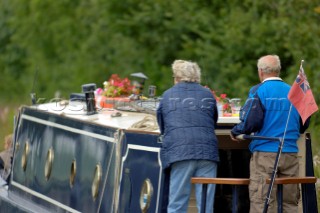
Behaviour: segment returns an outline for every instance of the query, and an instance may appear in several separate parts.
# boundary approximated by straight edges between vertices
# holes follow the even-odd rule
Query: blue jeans
[[[186,213],[188,208],[188,204],[191,192],[191,177],[216,177],[217,171],[217,163],[213,161],[203,160],[187,160],[178,162],[172,164],[171,168],[170,177],[170,189],[169,196],[168,213]],[[215,184],[209,184],[208,187],[206,206],[206,213],[213,213],[214,200],[215,192]],[[200,212],[201,202],[202,184],[196,184],[195,189],[198,212]]]

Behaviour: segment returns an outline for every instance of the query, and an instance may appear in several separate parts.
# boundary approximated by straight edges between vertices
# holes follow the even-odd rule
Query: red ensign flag
[[[316,103],[312,92],[303,69],[302,64],[301,64],[300,68],[299,73],[289,92],[288,97],[290,101],[295,107],[299,113],[302,119],[303,123],[304,124],[308,117],[309,117],[315,112],[319,109]]]

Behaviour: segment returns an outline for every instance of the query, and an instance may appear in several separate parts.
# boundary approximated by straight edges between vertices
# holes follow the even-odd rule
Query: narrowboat
[[[124,104],[117,104],[112,108],[96,108],[85,94],[76,101],[56,101],[28,106],[22,106],[15,117],[14,134],[14,151],[10,179],[0,187],[0,212],[10,213],[23,212],[33,212],[44,213],[48,212],[95,213],[165,213],[168,199],[168,171],[163,170],[159,156],[161,144],[161,139],[155,116],[156,108],[159,100],[155,98],[131,101]],[[219,117],[216,133],[219,140],[219,149],[221,161],[219,164],[218,177],[225,177],[248,178],[250,154],[248,150],[249,141],[237,142],[231,141],[229,137],[230,129],[239,122],[239,117]],[[301,161],[301,176],[313,176],[312,153],[310,144],[311,140],[308,134],[302,136],[299,142]],[[232,211],[232,193],[231,186],[219,185],[216,191],[215,212],[227,213]],[[239,189],[239,201],[237,205],[237,212],[249,212],[248,190],[246,185]],[[314,185],[310,185],[308,193],[310,212],[316,212],[316,194]],[[189,212],[197,212],[190,207]]]

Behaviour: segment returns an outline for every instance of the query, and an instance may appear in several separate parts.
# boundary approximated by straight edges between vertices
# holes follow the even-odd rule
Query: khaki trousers
[[[277,153],[259,152],[254,152],[251,157],[250,164],[250,182],[249,186],[250,206],[250,213],[262,213],[264,208],[264,204],[267,196],[269,184],[266,184],[266,179],[271,177],[273,171]],[[297,153],[282,153],[280,157],[278,168],[277,177],[295,177],[299,176],[299,165],[298,160]],[[300,198],[300,192],[298,184],[287,184],[283,186],[283,213],[298,213],[298,202]],[[277,213],[276,191],[277,191],[275,184],[272,190],[271,199],[269,204],[268,213]]]

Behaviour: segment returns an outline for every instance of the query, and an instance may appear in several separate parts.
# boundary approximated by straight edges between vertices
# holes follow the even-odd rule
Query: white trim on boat
[[[96,138],[103,140],[107,140],[106,141],[115,143],[115,139],[114,138],[103,135],[98,134],[78,129],[63,125],[59,124],[49,121],[41,119],[34,117],[28,115],[22,114],[22,119],[30,120],[31,121],[49,126],[50,126],[68,131],[75,133],[80,133],[78,134],[86,135],[91,137]]]
[[[159,206],[160,191],[161,191],[160,189],[162,177],[162,165],[160,159],[160,148],[154,147],[143,146],[141,145],[128,144],[128,146],[125,154],[122,158],[122,166],[123,168],[123,164],[127,158],[129,151],[129,149],[140,150],[152,152],[154,152],[158,153],[159,171],[158,188],[156,207],[156,211],[154,212],[158,212]],[[122,177],[122,172],[121,170],[121,176],[119,177]]]
[[[158,210],[159,208],[160,190],[161,191],[160,189],[161,187],[162,173],[162,165],[160,157],[160,150],[158,153],[158,162],[160,167],[159,178],[158,187],[158,191],[157,195],[158,197],[156,207],[156,212],[160,211]]]
[[[146,146],[138,145],[129,144],[128,147],[130,149],[143,150],[145,151],[158,152],[160,151],[160,148],[154,147],[150,147]]]
[[[28,193],[40,198],[49,202],[70,212],[73,213],[81,213],[81,212],[71,208],[70,207],[63,204],[49,197],[42,195],[42,194],[32,190],[12,180],[11,184],[22,190],[27,192]]]

